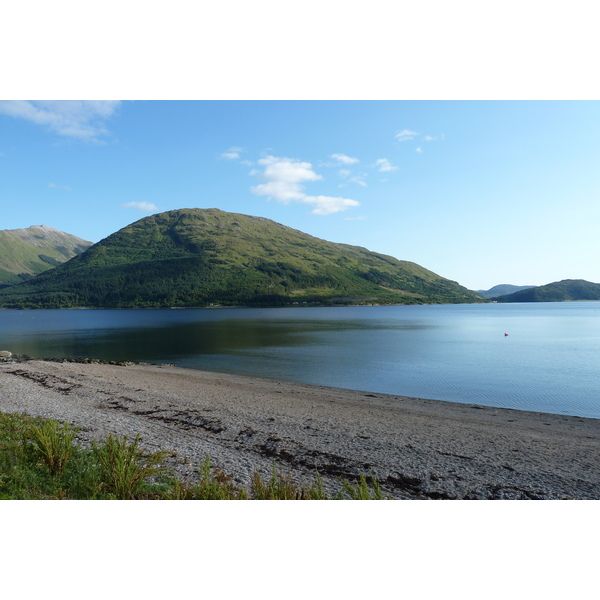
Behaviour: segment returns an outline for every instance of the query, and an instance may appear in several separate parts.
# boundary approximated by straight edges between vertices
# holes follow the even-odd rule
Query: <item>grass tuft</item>
[[[59,423],[53,420],[49,420],[38,426],[34,426],[31,430],[34,452],[48,467],[52,476],[59,476],[63,474],[67,462],[72,453],[73,448],[72,444],[77,434],[78,429],[72,429],[67,423]]]
[[[346,480],[340,480],[342,484],[342,494],[347,495],[349,499],[356,500],[384,500],[384,498],[379,484],[375,478],[371,475],[369,478],[371,485],[364,474],[360,473],[358,482],[353,485]]]
[[[251,485],[251,490],[252,498],[258,500],[326,500],[330,499],[324,491],[322,479],[317,471],[317,481],[309,488],[298,486],[292,482],[291,474],[283,475],[278,469],[274,461],[269,481],[264,481],[261,475],[256,470],[253,474]]]
[[[211,467],[210,461],[210,457],[207,453],[204,463],[200,465],[199,474],[199,483],[194,485],[180,482],[177,478],[173,480],[170,488],[165,495],[165,499],[182,500],[244,500],[248,499],[246,490],[235,485],[233,481],[233,475],[228,475],[221,469],[217,467]]]
[[[150,454],[143,453],[139,447],[140,437],[139,433],[133,442],[129,445],[127,435],[120,439],[110,433],[103,446],[93,445],[93,452],[99,464],[103,486],[118,499],[124,500],[136,498],[144,489],[147,485],[148,479],[164,471],[164,467],[158,466],[168,454],[165,450]]]

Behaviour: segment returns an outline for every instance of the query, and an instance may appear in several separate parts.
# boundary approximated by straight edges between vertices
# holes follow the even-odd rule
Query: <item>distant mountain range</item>
[[[510,294],[535,287],[536,286],[518,286],[507,284],[501,284],[493,287],[488,290],[477,290],[477,293],[487,298],[493,298]]]
[[[116,232],[68,261],[23,283],[0,290],[0,306],[32,308],[90,307],[175,307],[221,305],[272,306],[307,303],[336,304],[398,304],[483,302],[481,296],[416,264],[373,252],[360,247],[329,242],[263,218],[225,212],[217,209],[182,209],[146,217]]]
[[[24,229],[0,230],[0,287],[17,284],[60,264],[85,251],[92,243],[70,234],[55,229],[45,225],[39,225]]]
[[[600,300],[600,284],[590,282],[583,280],[565,280],[523,290],[507,295],[495,297],[496,302],[552,302]]]

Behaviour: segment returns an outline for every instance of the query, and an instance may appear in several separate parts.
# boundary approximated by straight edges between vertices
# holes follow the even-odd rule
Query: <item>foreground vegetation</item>
[[[76,444],[77,430],[64,423],[21,415],[0,413],[0,499],[96,499],[100,500],[117,499],[210,500],[277,500],[384,499],[377,481],[362,474],[356,483],[340,480],[341,490],[336,496],[330,496],[325,492],[319,474],[311,487],[298,487],[274,465],[270,477],[267,481],[255,470],[249,490],[234,484],[232,476],[212,466],[208,455],[199,467],[198,480],[193,483],[180,481],[162,465],[169,453],[165,451],[146,453],[140,449],[140,435],[132,441],[111,435],[101,444],[93,444],[91,448],[84,448]]]

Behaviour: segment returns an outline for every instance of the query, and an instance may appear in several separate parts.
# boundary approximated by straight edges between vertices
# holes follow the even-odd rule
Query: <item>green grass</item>
[[[321,500],[329,499],[323,490],[321,477],[317,475],[317,481],[312,487],[308,488],[300,487],[294,484],[290,475],[283,475],[279,469],[274,461],[269,481],[265,481],[256,470],[252,476],[251,493],[253,498],[259,500],[306,500],[310,499]]]
[[[41,425],[33,427],[31,431],[34,452],[48,467],[52,476],[61,475],[64,471],[67,461],[71,455],[73,450],[73,442],[77,434],[77,430],[72,430],[68,424],[60,424],[53,420],[48,420]]]
[[[0,413],[0,499],[102,499],[227,500],[330,500],[353,499],[361,500],[384,499],[376,479],[361,475],[355,484],[340,479],[341,490],[331,497],[324,491],[322,479],[318,473],[312,486],[304,487],[294,484],[290,474],[283,474],[274,462],[270,478],[264,479],[255,469],[249,491],[234,483],[232,475],[212,466],[208,454],[199,466],[197,482],[182,482],[165,468],[164,462],[169,453],[165,451],[146,453],[141,450],[139,435],[130,443],[127,437],[120,438],[110,434],[103,443],[84,448],[75,442],[78,430],[64,423],[21,415]]]
[[[358,500],[383,500],[384,498],[378,482],[374,477],[370,476],[371,483],[369,484],[367,477],[361,473],[359,477],[359,481],[354,485],[344,480],[342,482],[343,490],[343,494],[347,495],[349,499]]]
[[[127,444],[128,437],[119,438],[110,434],[102,445],[93,444],[93,454],[100,469],[101,484],[109,495],[121,500],[126,500],[138,498],[144,493],[145,483],[151,478],[165,471],[161,464],[169,453],[161,451],[150,454],[143,453],[139,447],[140,437],[139,433],[131,444]]]
[[[165,493],[164,498],[172,500],[243,500],[248,499],[248,495],[246,491],[233,483],[233,476],[227,474],[220,468],[211,467],[210,457],[207,455],[199,470],[199,480],[198,484],[182,483],[176,478],[171,480],[168,489]]]
[[[32,276],[59,265],[86,249],[91,244],[64,232],[45,232],[37,227],[32,229],[10,230],[0,230],[0,284],[18,284],[25,280],[27,275]]]

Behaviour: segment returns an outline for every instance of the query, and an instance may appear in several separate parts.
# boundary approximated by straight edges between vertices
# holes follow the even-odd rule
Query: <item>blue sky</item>
[[[590,101],[324,101],[0,101],[0,229],[15,229],[43,223],[94,242],[151,213],[189,207],[210,208],[266,217],[324,239],[361,246],[419,264],[472,289],[485,289],[500,283],[539,285],[566,278],[583,278],[600,283],[597,243],[600,224],[600,102]]]

